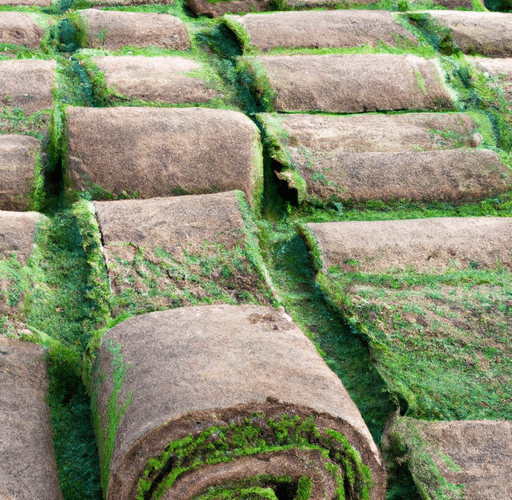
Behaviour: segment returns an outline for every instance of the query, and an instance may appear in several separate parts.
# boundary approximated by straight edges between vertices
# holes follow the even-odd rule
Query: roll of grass
[[[102,480],[105,499],[155,499],[265,498],[269,500],[323,498],[384,499],[385,478],[381,456],[358,410],[338,378],[331,372],[311,343],[285,313],[266,307],[213,305],[182,308],[134,317],[117,325],[89,347],[89,355],[94,359],[90,383],[102,468]]]

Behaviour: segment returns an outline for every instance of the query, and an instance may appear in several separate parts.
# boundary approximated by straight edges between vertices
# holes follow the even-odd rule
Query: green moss
[[[345,498],[345,493],[351,498],[369,498],[369,492],[373,485],[369,468],[363,464],[358,452],[353,449],[344,436],[335,431],[328,429],[324,436],[319,433],[312,416],[303,420],[297,416],[289,416],[283,412],[280,420],[267,418],[262,414],[253,414],[250,419],[246,417],[244,423],[210,427],[197,435],[190,435],[182,439],[170,442],[159,455],[149,460],[138,486],[137,500],[159,500],[181,475],[208,465],[232,461],[242,457],[277,452],[290,449],[305,450],[318,450],[325,460],[333,462],[337,467],[329,470],[333,476],[341,481],[344,486],[337,498]],[[277,481],[275,477],[265,475],[247,479],[237,484],[220,485],[212,492],[208,491],[200,494],[197,498],[205,499],[213,496],[222,498],[243,497],[252,492],[263,498],[271,498],[275,493],[276,488],[283,480]],[[297,500],[310,498],[312,487],[311,477],[303,476],[297,483],[295,496]]]
[[[254,49],[251,44],[251,37],[247,31],[236,19],[229,15],[225,15],[220,22],[234,34],[240,46],[243,53],[247,53]]]
[[[274,102],[277,96],[276,92],[272,88],[264,67],[256,58],[248,57],[239,58],[236,70],[242,82],[248,89],[258,103],[261,111],[271,112],[275,111],[274,106]]]
[[[321,251],[318,240],[313,232],[306,223],[298,226],[299,232],[302,237],[306,243],[311,254],[313,263],[313,269],[317,272],[323,269],[324,264]]]

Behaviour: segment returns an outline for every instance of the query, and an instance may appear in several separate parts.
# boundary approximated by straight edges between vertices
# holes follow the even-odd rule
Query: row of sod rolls
[[[92,340],[87,352],[84,376],[90,391],[99,446],[104,496],[108,499],[211,499],[215,498],[318,499],[383,499],[385,494],[385,473],[381,455],[358,410],[340,381],[327,366],[310,341],[285,313],[265,306],[247,305],[211,305],[179,308],[132,317]]]

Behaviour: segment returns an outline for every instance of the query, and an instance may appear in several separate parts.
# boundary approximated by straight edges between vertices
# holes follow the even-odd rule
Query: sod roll
[[[390,12],[365,10],[331,10],[329,11],[297,12],[277,12],[266,14],[248,14],[244,16],[229,16],[227,22],[229,26],[233,26],[234,33],[240,33],[240,26],[244,29],[250,40],[250,46],[262,51],[267,51],[278,47],[289,48],[317,48],[321,47],[338,48],[369,46],[377,46],[380,42],[394,47],[399,39],[410,44],[417,44],[417,38],[396,22]],[[249,48],[244,40],[240,40],[245,47]],[[238,29],[234,28],[235,23],[239,25]]]
[[[240,64],[248,67],[254,76],[256,89],[268,103],[268,110],[285,111],[318,111],[342,113],[358,113],[367,111],[416,109],[431,110],[453,109],[451,97],[443,83],[435,61],[412,55],[376,54],[345,54],[341,55],[320,55],[262,56],[241,58]]]
[[[26,14],[17,12],[2,12],[0,19],[0,43],[7,43],[25,46],[31,48],[39,48],[44,35],[44,30],[34,22],[30,16]],[[39,3],[38,5],[49,5],[49,2],[46,4]],[[0,0],[0,5],[3,3]]]
[[[138,47],[148,47],[153,46],[173,50],[185,50],[190,48],[190,42],[188,32],[183,22],[174,16],[163,14],[113,11],[108,11],[93,9],[78,11],[84,19],[87,27],[87,47],[102,48],[110,50],[115,50],[127,45]]]
[[[440,11],[436,10],[427,12],[441,25],[450,28],[452,38],[456,45],[466,54],[479,54],[491,57],[512,57],[512,13],[490,12],[476,12]]]
[[[242,189],[251,203],[256,202],[261,193],[263,172],[260,136],[259,131],[252,121],[240,112],[216,109],[188,108],[119,107],[106,109],[67,107],[67,170],[76,188],[93,192],[96,199],[137,195],[141,198],[148,198],[181,194],[195,194]]]
[[[192,72],[204,69],[204,65],[199,64],[193,60],[182,57],[107,56],[91,58],[105,76],[106,86],[125,97],[147,101],[154,101],[171,104],[180,103],[196,103],[207,102],[217,96],[217,90],[213,88],[207,88],[205,78],[188,76]]]
[[[128,319],[105,333],[97,349],[90,387],[96,420],[105,499],[132,499],[267,498],[359,498],[384,499],[385,479],[381,456],[358,410],[340,381],[328,368],[312,344],[285,313],[266,307],[249,305],[245,306],[211,305],[156,312]]]
[[[471,63],[476,65],[479,69],[483,71],[486,76],[491,79],[490,85],[493,87],[498,85],[502,89],[504,97],[509,101],[512,107],[512,57],[504,58],[479,58],[470,59]]]
[[[61,500],[62,496],[59,484],[55,462],[49,409],[45,399],[48,391],[48,381],[45,364],[42,358],[44,351],[42,347],[26,342],[22,342],[17,339],[0,337],[0,499],[5,500]]]
[[[45,218],[41,214],[34,212],[12,212],[0,210],[0,259],[9,258],[14,252],[21,264],[24,264],[31,254],[33,249],[34,241],[34,236],[36,232],[37,223]]]

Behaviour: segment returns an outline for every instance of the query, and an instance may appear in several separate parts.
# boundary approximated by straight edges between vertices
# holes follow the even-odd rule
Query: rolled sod
[[[270,0],[234,0],[211,3],[207,0],[186,0],[186,4],[189,10],[196,16],[201,16],[201,15],[212,18],[220,17],[228,13],[238,13],[263,11],[269,9]]]
[[[478,58],[470,59],[471,62],[493,79],[491,86],[497,85],[502,89],[504,97],[512,104],[512,57],[508,58]]]
[[[0,336],[0,454],[1,458],[0,477],[0,498],[7,500],[59,500],[63,498],[60,489],[54,455],[49,409],[46,400],[48,393],[48,379],[43,358],[44,349],[34,344]]]
[[[114,316],[125,310],[132,314],[178,307],[191,304],[220,302],[235,303],[254,302],[268,304],[269,289],[265,281],[265,273],[258,263],[261,259],[255,239],[250,230],[252,222],[246,212],[248,206],[241,192],[222,193],[141,200],[124,200],[93,203],[103,245],[103,253],[107,266],[112,290],[117,299]]]
[[[15,5],[24,6],[31,5],[36,6],[47,7],[51,5],[52,1],[53,0],[0,0],[0,5]]]
[[[385,477],[380,453],[357,409],[339,380],[326,365],[312,344],[286,314],[268,307],[213,305],[177,309],[138,316],[125,321],[104,334],[97,348],[90,386],[97,427],[105,499],[210,498],[276,498],[288,491],[289,498],[359,498],[384,499]]]
[[[384,200],[405,199],[418,201],[433,200],[470,200],[498,194],[509,190],[512,182],[510,169],[502,163],[494,152],[461,147],[481,144],[482,136],[477,131],[478,127],[470,116],[460,113],[441,114],[421,113],[422,114],[333,116],[300,114],[296,115],[258,114],[258,119],[263,125],[272,145],[270,156],[279,164],[276,174],[297,192],[299,202],[309,200],[338,201],[349,200],[363,202],[374,199]]]
[[[512,407],[508,396],[512,373],[506,368],[512,355],[510,335],[512,324],[512,250],[510,246],[512,235],[512,222],[510,218],[481,217],[477,218],[443,218],[362,222],[351,221],[334,223],[308,224],[302,227],[302,234],[311,250],[317,274],[316,281],[352,326],[366,337],[377,369],[391,393],[396,394],[402,411],[415,418],[445,420],[512,419]]]
[[[381,43],[393,46],[400,40],[416,45],[417,41],[416,37],[396,22],[390,12],[365,10],[339,10],[335,11],[289,12],[279,12],[260,14],[248,14],[242,17],[238,16],[227,16],[225,21],[237,36],[244,49],[255,48],[261,51],[267,51],[278,47],[291,48],[317,48],[321,47],[338,48],[369,46],[375,46]],[[245,36],[240,36],[245,31]]]
[[[414,480],[425,492],[433,497],[441,491],[448,495],[451,489],[452,494],[462,487],[464,492],[464,498],[468,500],[490,500],[512,497],[512,487],[509,480],[512,474],[512,421],[493,421],[487,420],[427,422],[403,417],[396,418],[383,440],[390,448],[402,442],[407,448],[406,462]]]
[[[244,114],[234,111],[194,108],[150,108],[122,107],[103,109],[68,107],[66,111],[67,119],[66,135],[67,141],[67,171],[77,190],[89,190],[97,199],[133,195],[144,198],[190,193],[205,193],[217,191],[243,190],[251,203],[259,204],[262,186],[262,156],[259,130]]]
[[[208,87],[204,78],[189,76],[191,72],[205,69],[204,65],[183,57],[155,57],[133,56],[105,56],[92,58],[93,61],[104,75],[106,86],[121,95],[129,98],[173,104],[178,103],[201,103],[210,101],[218,95],[217,89]]]
[[[25,263],[32,253],[37,224],[45,217],[40,214],[35,212],[13,212],[0,210],[0,259],[9,258],[14,252],[21,264]]]
[[[110,11],[89,9],[78,11],[85,20],[87,28],[87,47],[102,48],[110,50],[115,50],[127,45],[138,47],[148,47],[153,46],[173,50],[185,50],[190,48],[190,42],[188,32],[183,22],[174,16],[163,14]]]
[[[44,35],[44,30],[34,22],[30,16],[26,14],[18,12],[2,12],[0,19],[0,43],[22,45],[31,48],[39,48]],[[51,4],[49,3],[38,3],[37,5],[45,6]],[[0,6],[3,2],[0,0]],[[28,3],[24,2],[25,6]]]
[[[358,54],[354,55],[310,55],[242,57],[240,64],[246,67],[254,77],[256,91],[260,93],[268,111],[318,111],[344,113],[355,113],[384,110],[444,110],[453,109],[452,100],[448,91],[445,87],[435,61],[411,55],[402,56],[390,54]]]
[[[0,61],[0,94],[3,98],[2,104],[5,106],[22,108],[26,115],[29,115],[42,110],[48,109],[53,107],[53,99],[52,88],[54,84],[54,79],[55,61],[51,61],[31,59],[17,60]]]
[[[30,136],[12,135],[0,135],[0,210],[7,210],[16,211],[28,209],[34,201],[30,197],[39,194],[36,186],[40,185],[42,189],[41,157],[40,153],[41,145],[40,141]]]
[[[450,29],[452,38],[456,45],[466,54],[479,54],[491,57],[512,57],[512,13],[486,12],[437,11],[428,12],[438,23]]]

